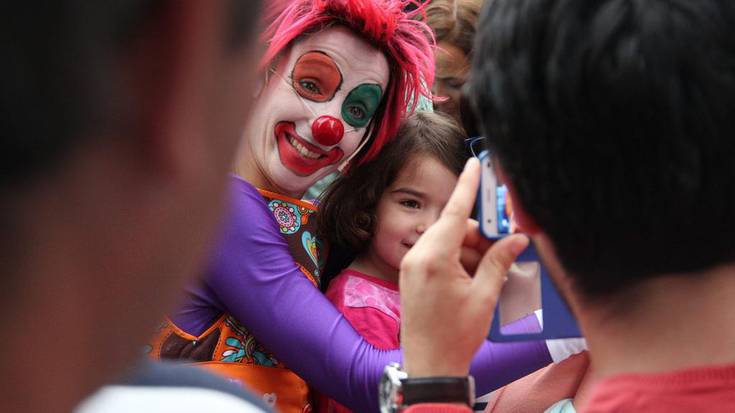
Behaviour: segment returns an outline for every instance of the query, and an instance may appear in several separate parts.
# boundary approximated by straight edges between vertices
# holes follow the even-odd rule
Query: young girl
[[[449,198],[467,158],[463,142],[464,132],[449,116],[436,113],[416,112],[404,122],[395,140],[386,145],[378,157],[363,167],[354,169],[332,184],[323,198],[319,215],[320,232],[334,249],[344,250],[354,260],[328,284],[327,296],[366,340],[376,347],[383,349],[399,348],[400,309],[398,286],[399,266],[402,258],[427,228],[436,221]],[[349,411],[332,400],[321,403],[320,411]]]

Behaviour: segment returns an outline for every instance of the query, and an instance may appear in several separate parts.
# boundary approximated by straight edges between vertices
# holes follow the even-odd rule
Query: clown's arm
[[[401,352],[379,350],[368,344],[326,298],[298,269],[291,256],[287,245],[260,194],[246,182],[233,177],[231,208],[225,231],[218,245],[206,284],[206,289],[216,297],[216,302],[248,328],[262,344],[287,366],[314,387],[347,406],[358,411],[377,411],[377,388],[384,366],[392,361],[401,361]],[[476,378],[478,394],[482,394],[506,384],[550,363],[551,359],[544,341],[507,344],[494,344],[486,341],[474,358],[472,373]],[[521,322],[535,324],[527,328],[539,327],[534,316]]]

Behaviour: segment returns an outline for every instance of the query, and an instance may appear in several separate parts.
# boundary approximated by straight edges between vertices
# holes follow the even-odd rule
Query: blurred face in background
[[[54,2],[42,23],[29,29],[21,18],[39,14],[24,2],[15,2],[11,14],[22,20],[5,26],[19,47],[8,49],[10,68],[4,84],[42,85],[40,95],[30,85],[15,93],[14,117],[57,125],[51,133],[9,127],[4,148],[14,149],[13,136],[33,152],[28,158],[50,163],[32,162],[15,178],[11,209],[14,235],[6,236],[22,252],[5,271],[0,290],[10,292],[3,301],[2,329],[15,332],[0,345],[0,361],[4,373],[0,379],[0,403],[5,411],[68,412],[84,396],[141,357],[141,345],[153,331],[153,322],[177,301],[183,284],[199,273],[223,211],[225,187],[253,94],[256,55],[254,25],[258,1],[218,1],[198,2]],[[32,362],[17,356],[40,327],[54,342],[54,351],[34,352]],[[69,121],[54,122],[54,107],[46,111],[40,102],[65,102]],[[71,50],[76,62],[70,65],[66,56],[47,52],[51,50]],[[47,43],[37,43],[36,37],[47,39]]]
[[[469,72],[469,60],[462,50],[450,43],[442,41],[438,43],[436,53],[436,73],[435,82],[433,90],[434,95],[446,99],[445,101],[435,103],[435,109],[445,113],[453,117],[457,122],[461,123],[459,105],[461,88],[467,80]]]

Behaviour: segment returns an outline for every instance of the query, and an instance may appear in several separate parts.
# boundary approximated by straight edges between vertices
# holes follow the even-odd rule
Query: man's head
[[[371,159],[397,131],[401,119],[421,94],[430,95],[427,86],[433,82],[433,56],[429,28],[423,23],[413,18],[423,10],[406,11],[407,0],[300,0],[286,4],[277,1],[267,16],[275,16],[262,37],[267,48],[261,62],[265,83],[260,93],[247,134],[250,145],[238,167],[238,172],[255,184],[298,197],[320,178],[334,171],[358,153],[359,160]]]
[[[252,80],[251,47],[258,1],[182,2],[128,0],[111,3],[82,1],[48,2],[42,7],[21,2],[5,7],[9,20],[3,25],[2,112],[3,139],[0,150],[4,167],[0,185],[3,208],[0,262],[2,269],[0,325],[14,336],[3,342],[3,375],[13,382],[2,382],[4,405],[17,401],[43,403],[53,400],[54,408],[68,412],[70,403],[131,360],[155,320],[171,304],[183,281],[195,273],[220,213],[225,182],[247,113]],[[35,352],[30,360],[16,355],[38,336],[53,337],[53,350]],[[30,377],[38,384],[32,397],[23,388],[32,389]]]
[[[661,274],[683,274],[735,261],[735,246],[730,238],[735,231],[735,167],[735,121],[731,113],[735,103],[735,4],[728,0],[605,0],[490,0],[482,15],[471,80],[474,106],[492,150],[498,155],[504,174],[509,178],[516,208],[523,210],[527,228],[536,227],[547,235],[559,260],[584,295],[595,297],[633,289],[636,283]]]

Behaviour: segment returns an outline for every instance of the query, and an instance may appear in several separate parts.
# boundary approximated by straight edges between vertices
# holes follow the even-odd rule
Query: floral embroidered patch
[[[268,205],[273,214],[282,234],[293,234],[299,231],[302,225],[308,222],[308,217],[312,212],[305,208],[282,200],[271,200]]]

